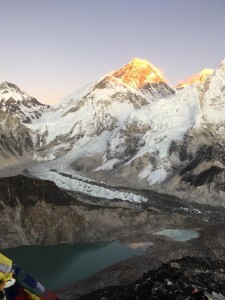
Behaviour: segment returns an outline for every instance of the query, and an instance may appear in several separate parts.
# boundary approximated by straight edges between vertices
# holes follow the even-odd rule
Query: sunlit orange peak
[[[125,83],[132,87],[137,88],[141,88],[145,86],[146,84],[151,83],[149,84],[155,83],[164,82],[164,77],[159,69],[155,67],[146,60],[143,60],[138,58],[134,58],[126,65],[122,68],[116,72],[115,72],[111,75],[121,80]]]
[[[201,72],[190,77],[185,80],[181,81],[177,86],[178,89],[181,89],[189,85],[200,83],[204,83],[207,79],[214,71],[215,70],[208,68],[206,68],[201,71]]]
[[[129,63],[130,64],[132,64],[138,67],[144,68],[148,65],[150,65],[150,63],[146,60],[141,59],[137,58],[133,58]]]

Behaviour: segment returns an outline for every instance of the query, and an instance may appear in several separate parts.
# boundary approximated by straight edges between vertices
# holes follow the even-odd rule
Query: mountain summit
[[[17,101],[21,101],[27,98],[29,96],[24,92],[22,91],[14,84],[6,81],[0,84],[0,94],[1,100],[7,101],[8,100],[11,98],[12,98]]]
[[[152,65],[146,60],[144,60],[137,58],[133,58],[129,63],[119,70],[111,75],[115,77],[122,80],[125,83],[134,88],[139,89],[143,87],[148,83],[152,84],[161,82],[165,82],[164,81],[163,77],[158,69]]]
[[[112,73],[111,75],[116,78],[120,80],[129,86],[138,90],[139,90],[148,97],[152,99],[153,98],[157,99],[162,97],[166,98],[174,94],[173,89],[167,84],[161,71],[146,60],[143,60],[138,58],[134,58],[126,65],[117,71]]]
[[[185,80],[182,81],[177,85],[177,89],[181,89],[189,85],[198,84],[203,84],[207,79],[207,78],[213,74],[214,70],[209,68],[204,68],[201,72],[194,75],[190,77]]]
[[[39,118],[42,114],[49,106],[41,103],[35,98],[27,94],[14,84],[6,81],[0,84],[0,109],[8,113],[14,117],[19,118],[21,122],[30,124],[31,120]]]

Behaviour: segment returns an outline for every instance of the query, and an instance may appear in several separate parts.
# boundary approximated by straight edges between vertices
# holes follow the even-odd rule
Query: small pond
[[[151,243],[142,243],[124,244],[114,241],[116,242],[74,243],[76,244],[62,244],[54,246],[26,246],[2,250],[1,252],[13,260],[14,263],[34,278],[50,289],[55,290],[63,287],[92,275],[105,268],[111,265],[134,255],[141,255]]]
[[[193,230],[188,230],[170,229],[164,229],[160,231],[154,233],[154,235],[159,235],[166,236],[172,239],[172,240],[185,242],[186,241],[199,237],[199,233],[197,231]]]

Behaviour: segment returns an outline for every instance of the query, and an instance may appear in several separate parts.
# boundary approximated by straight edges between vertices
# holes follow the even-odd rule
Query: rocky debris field
[[[65,300],[74,300],[79,298],[84,295],[97,290],[101,290],[109,286],[129,286],[143,276],[143,274],[149,272],[149,270],[155,270],[161,267],[163,263],[180,259],[187,256],[203,258],[207,260],[208,256],[215,260],[225,257],[224,237],[225,231],[224,223],[208,222],[201,221],[201,217],[197,218],[192,217],[182,221],[179,228],[195,228],[200,234],[200,236],[185,242],[175,241],[169,238],[151,234],[148,226],[146,226],[142,233],[138,235],[134,234],[125,240],[126,243],[146,241],[152,242],[152,246],[148,247],[144,254],[138,256],[134,256],[124,261],[119,262],[82,281],[75,283],[58,291],[60,297]],[[163,226],[164,222],[160,219],[158,219],[157,226]],[[177,215],[177,220],[177,226],[179,222],[179,215]]]
[[[221,260],[217,260],[210,258],[184,257],[181,259],[172,261],[165,263],[158,269],[149,271],[142,276],[142,278],[131,284],[124,286],[113,286],[102,289],[96,291],[81,297],[80,300],[109,300],[113,299],[130,300],[146,300],[150,299],[167,300],[180,300],[189,299],[194,288],[204,291],[204,293],[210,297],[213,296],[213,299],[225,299],[225,262]]]

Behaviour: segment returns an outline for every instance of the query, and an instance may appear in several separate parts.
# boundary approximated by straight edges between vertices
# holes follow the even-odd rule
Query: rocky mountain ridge
[[[50,107],[48,105],[42,104],[35,98],[27,95],[24,91],[20,90],[16,85],[6,81],[0,84],[0,110],[4,111],[15,117],[19,118],[20,121],[24,123],[31,123],[32,120],[37,119]]]
[[[1,167],[7,166],[7,165],[15,163],[19,160],[23,159],[26,155],[27,162],[29,160],[28,157],[31,156],[30,159],[32,159],[32,155],[34,146],[32,140],[32,138],[30,130],[26,128],[26,126],[20,122],[18,118],[15,118],[9,114],[5,112],[0,110],[0,157]]]
[[[177,90],[171,88],[160,75],[156,68],[145,61],[138,59],[133,59],[130,63],[118,71],[108,74],[99,80],[70,95],[49,109],[39,118],[26,125],[32,139],[33,149],[33,159],[43,163],[31,170],[35,176],[59,182],[52,172],[46,172],[52,169],[59,173],[63,171],[71,174],[75,172],[99,181],[103,180],[108,184],[160,190],[188,199],[190,193],[193,201],[200,201],[218,205],[225,205],[223,201],[225,191],[224,186],[224,155],[225,77],[225,59],[214,72],[204,72],[195,80]]]
[[[205,68],[199,73],[192,76],[191,77],[181,81],[177,86],[176,88],[179,89],[181,89],[189,85],[199,84],[200,83],[204,83],[208,78],[210,76],[213,74],[214,70],[209,68]]]

